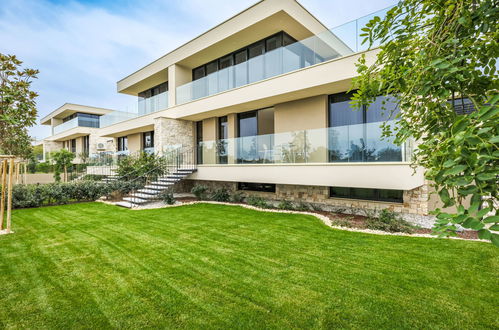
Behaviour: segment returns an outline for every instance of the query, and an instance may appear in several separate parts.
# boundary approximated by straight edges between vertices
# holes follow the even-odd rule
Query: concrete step
[[[138,192],[128,195],[131,197],[137,197],[139,198],[148,200],[149,199],[153,199],[157,197],[157,195],[155,195],[147,194]]]
[[[159,193],[159,191],[158,190],[150,189],[141,189],[137,191],[140,193],[142,193],[152,195],[158,195]]]
[[[150,184],[152,185],[148,185],[143,188],[148,189],[154,190],[161,191],[168,189],[168,187],[167,186],[159,185],[154,185]]]
[[[163,186],[168,187],[174,185],[174,184],[175,183],[171,182],[156,181],[154,182],[149,183],[152,185],[159,186]]]
[[[137,205],[133,203],[122,201],[120,202],[118,202],[114,205],[126,208],[132,208]]]
[[[176,178],[171,178],[165,177],[167,178],[158,178],[158,181],[165,182],[171,182],[175,183],[180,181],[182,179],[175,177]]]
[[[123,200],[126,201],[136,204],[143,204],[148,202],[148,200],[137,197],[124,197]]]

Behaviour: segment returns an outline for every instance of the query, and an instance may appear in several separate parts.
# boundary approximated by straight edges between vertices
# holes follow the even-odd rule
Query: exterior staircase
[[[166,190],[172,189],[175,184],[181,181],[186,178],[191,174],[198,170],[194,168],[190,168],[188,169],[177,169],[170,174],[163,177],[159,177],[156,181],[151,182],[143,188],[131,193],[126,197],[123,198],[123,201],[116,203],[116,205],[127,208],[131,208],[143,205],[155,200],[158,200],[161,193]],[[110,180],[117,180],[114,178],[110,178]]]

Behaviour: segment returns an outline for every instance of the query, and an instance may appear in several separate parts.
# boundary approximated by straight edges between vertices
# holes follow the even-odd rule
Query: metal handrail
[[[165,163],[152,169],[149,171],[129,181],[132,182],[136,182],[140,180],[143,180],[145,186],[150,183],[151,177],[157,180],[161,177],[169,174],[171,169],[171,173],[177,173],[182,170],[185,169],[193,170],[197,168],[194,155],[195,155],[193,148],[185,147],[180,147],[166,152],[162,157]],[[132,197],[132,204],[139,204],[134,202],[138,197],[134,195],[142,188],[132,190],[127,197]],[[150,175],[151,173],[155,173],[159,170],[164,170],[161,175]],[[172,190],[174,186],[164,189],[167,190]]]

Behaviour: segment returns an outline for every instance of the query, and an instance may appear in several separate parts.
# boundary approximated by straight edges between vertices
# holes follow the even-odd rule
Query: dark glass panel
[[[257,183],[239,182],[238,185],[238,189],[240,190],[251,191],[270,192],[275,193],[276,189],[276,185],[275,184],[261,183]]]
[[[231,55],[227,55],[229,56],[222,57],[219,61],[219,69],[221,70],[225,68],[229,67],[233,65],[233,56]]]
[[[268,52],[281,47],[282,45],[282,34],[278,34],[278,35],[271,37],[266,40],[266,51]]]
[[[265,52],[265,45],[263,41],[261,41],[249,47],[248,51],[250,59],[264,54]]]
[[[209,63],[206,65],[206,75],[208,75],[217,71],[218,71],[218,61],[214,61]]]
[[[197,80],[206,76],[205,69],[204,65],[193,70],[193,80]]]

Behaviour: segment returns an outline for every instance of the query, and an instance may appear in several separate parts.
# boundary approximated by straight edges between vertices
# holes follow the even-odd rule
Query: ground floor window
[[[403,202],[403,190],[379,189],[362,188],[340,187],[330,187],[330,198],[342,198],[351,199],[368,200],[401,203]]]
[[[270,192],[275,193],[276,191],[276,186],[275,184],[261,183],[257,183],[239,182],[238,185],[238,189],[241,190],[251,191]]]
[[[117,141],[118,147],[118,151],[127,151],[128,149],[128,140],[127,136],[122,136],[124,137],[118,137]]]
[[[142,149],[145,149],[154,148],[154,131],[150,131],[148,132],[144,132],[142,138]]]

